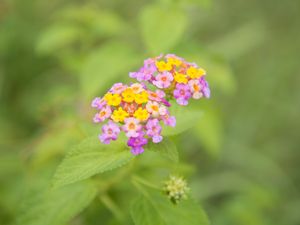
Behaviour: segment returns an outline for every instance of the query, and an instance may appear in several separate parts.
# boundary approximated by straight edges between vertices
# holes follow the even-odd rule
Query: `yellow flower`
[[[112,116],[110,117],[112,118],[114,122],[123,122],[126,117],[128,117],[129,114],[120,107],[118,109],[114,111]]]
[[[167,63],[163,61],[156,61],[156,66],[160,72],[165,71],[170,71],[172,68],[172,64],[168,62]]]
[[[107,93],[104,97],[104,98],[107,102],[108,105],[113,106],[118,106],[121,102],[121,98],[119,94],[117,94]]]
[[[123,99],[124,101],[129,103],[134,101],[135,99],[136,94],[134,92],[131,88],[127,88],[122,94]]]
[[[180,66],[182,63],[182,61],[178,59],[170,57],[169,59],[168,57],[168,61],[167,59],[168,63],[170,63],[171,65]]]
[[[147,110],[145,109],[143,109],[140,107],[135,111],[134,116],[134,117],[141,121],[144,121],[148,119],[149,118],[149,114]]]
[[[148,100],[148,93],[146,91],[142,91],[140,94],[136,94],[135,97],[135,102],[138,104],[142,104],[147,102]]]
[[[187,79],[185,74],[177,73],[177,71],[174,77],[175,81],[179,83],[187,84],[188,80],[189,79]]]
[[[206,71],[204,69],[200,68],[199,70],[198,68],[198,71],[200,75],[200,77],[206,74]]]
[[[194,67],[190,67],[187,71],[187,73],[192,79],[199,78],[204,75],[205,75],[206,71],[205,73],[205,70],[201,69],[198,69]]]

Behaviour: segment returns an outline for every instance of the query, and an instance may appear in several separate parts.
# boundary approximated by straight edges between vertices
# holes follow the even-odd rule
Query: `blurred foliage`
[[[194,202],[187,201],[177,208],[171,208],[160,195],[149,197],[143,186],[132,179],[131,174],[135,174],[159,185],[171,172],[185,175],[191,185],[191,196],[197,202],[201,202],[212,224],[221,225],[233,224],[246,225],[296,225],[300,223],[300,175],[299,171],[300,121],[299,63],[300,31],[299,1],[186,0],[126,1],[93,0],[77,1],[61,0],[45,1],[1,0],[0,5],[0,173],[0,224],[6,225],[15,224],[57,225],[62,224],[124,224],[148,224],[142,208],[154,213],[161,212],[166,216],[158,215],[154,224],[184,224],[178,214],[183,212],[189,215],[187,224],[207,224],[206,217],[201,215],[186,211]],[[115,171],[111,171],[95,158],[97,154],[105,157],[105,152],[95,151],[95,143],[87,141],[86,137],[91,137],[99,131],[99,127],[93,126],[91,120],[93,113],[89,105],[93,96],[100,96],[116,81],[129,82],[128,72],[136,70],[141,64],[144,58],[163,53],[171,52],[197,63],[207,69],[213,98],[192,103],[184,113],[175,108],[174,112],[178,118],[178,130],[166,130],[169,142],[157,147],[151,145],[146,153]],[[56,189],[52,188],[53,182],[60,185],[78,181],[94,175],[92,178]],[[135,202],[138,188],[141,193],[141,201]],[[69,167],[55,170],[61,162]],[[82,173],[70,178],[75,169]],[[108,157],[106,162],[120,159]],[[128,155],[121,159],[126,163]],[[85,144],[92,147],[86,151]],[[81,167],[75,167],[79,160]],[[160,204],[153,204],[153,199]],[[100,171],[105,173],[96,175]]]

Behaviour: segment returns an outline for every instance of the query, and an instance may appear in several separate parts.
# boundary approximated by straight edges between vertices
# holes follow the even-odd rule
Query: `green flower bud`
[[[164,183],[164,187],[163,189],[164,193],[166,193],[168,197],[174,204],[178,204],[182,199],[187,199],[187,193],[188,193],[190,189],[188,188],[187,183],[182,177],[178,177],[173,175],[171,175],[169,179]]]

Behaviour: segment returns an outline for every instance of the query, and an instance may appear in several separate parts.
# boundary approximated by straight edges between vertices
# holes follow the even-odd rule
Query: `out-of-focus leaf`
[[[187,20],[185,14],[180,10],[176,8],[168,8],[170,7],[162,8],[157,5],[153,5],[143,9],[140,16],[140,29],[146,46],[150,53],[155,54],[166,52],[176,45],[180,40],[185,30],[187,24]]]
[[[163,135],[163,136],[167,136],[176,135],[181,133],[191,128],[196,125],[197,121],[198,122],[202,115],[202,111],[197,108],[198,107],[190,106],[185,106],[187,107],[180,106],[176,103],[174,101],[172,105],[170,108],[170,113],[171,115],[176,117],[176,126],[174,127],[164,126],[162,131]]]
[[[226,35],[214,41],[210,44],[208,48],[213,52],[215,52],[225,56],[230,59],[235,59],[250,51],[256,47],[264,41],[266,35],[265,34],[266,30],[262,21],[258,20],[251,20],[251,22],[243,25],[235,30],[232,31]]]
[[[59,189],[52,190],[48,190],[41,192],[36,192],[32,195],[29,195],[27,199],[21,209],[21,212],[18,218],[17,224],[24,225],[60,225],[66,223],[84,209],[94,198],[96,196],[97,190],[91,182],[83,182],[67,186]]]
[[[139,197],[136,201],[134,201],[131,207],[131,214],[135,224],[138,225],[144,225],[153,224],[150,219],[154,220],[155,224],[172,225],[208,225],[209,222],[202,208],[192,200],[184,200],[177,205],[175,205],[165,196],[164,196],[158,191],[147,190],[143,189],[143,195]],[[151,217],[148,216],[151,215]]]
[[[165,157],[166,157],[175,162],[178,162],[178,151],[176,145],[168,138],[164,138],[162,141],[162,142],[156,144],[152,142],[148,143],[147,146],[147,150],[157,152]]]
[[[218,115],[215,111],[207,107],[203,109],[205,112],[201,121],[198,121],[196,126],[195,127],[194,131],[198,139],[205,148],[210,155],[215,156],[219,155],[220,147],[221,149],[222,137],[222,129],[221,120]]]
[[[166,224],[162,219],[156,210],[153,206],[149,201],[148,199],[141,195],[132,203],[131,208],[131,215],[133,219],[135,225],[154,225],[152,224],[159,225],[166,225]]]
[[[80,76],[81,86],[84,96],[90,98],[94,95],[98,94],[110,88],[114,80],[121,76],[128,77],[128,74],[131,68],[138,63],[137,54],[133,51],[131,47],[125,44],[118,42],[112,42],[106,44],[102,47],[94,51],[87,59]]]
[[[65,10],[61,10],[57,15],[58,19],[78,24],[80,26],[90,31],[90,34],[97,34],[97,36],[105,37],[107,36],[116,35],[120,33],[126,29],[127,24],[118,14],[113,11],[104,10],[94,6],[86,5],[88,6],[73,7],[69,8],[68,6]]]
[[[69,152],[65,158],[59,166],[54,176],[53,183],[54,187],[62,186],[82,180],[90,177],[96,174],[111,170],[116,168],[122,166],[128,162],[134,157],[127,148],[122,140],[115,141],[108,145],[101,144],[96,136],[94,136],[86,139]]]
[[[73,43],[79,40],[82,36],[82,31],[79,27],[68,24],[69,25],[53,25],[43,32],[38,41],[37,46],[37,51],[42,54],[47,54],[52,53]]]

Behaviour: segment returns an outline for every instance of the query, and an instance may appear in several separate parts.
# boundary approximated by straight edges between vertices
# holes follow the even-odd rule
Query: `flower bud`
[[[171,175],[169,179],[164,184],[163,192],[166,193],[171,201],[172,202],[175,204],[177,204],[183,199],[187,199],[187,193],[189,192],[190,188],[188,188],[186,180],[185,180],[181,177],[176,177],[178,176]]]

